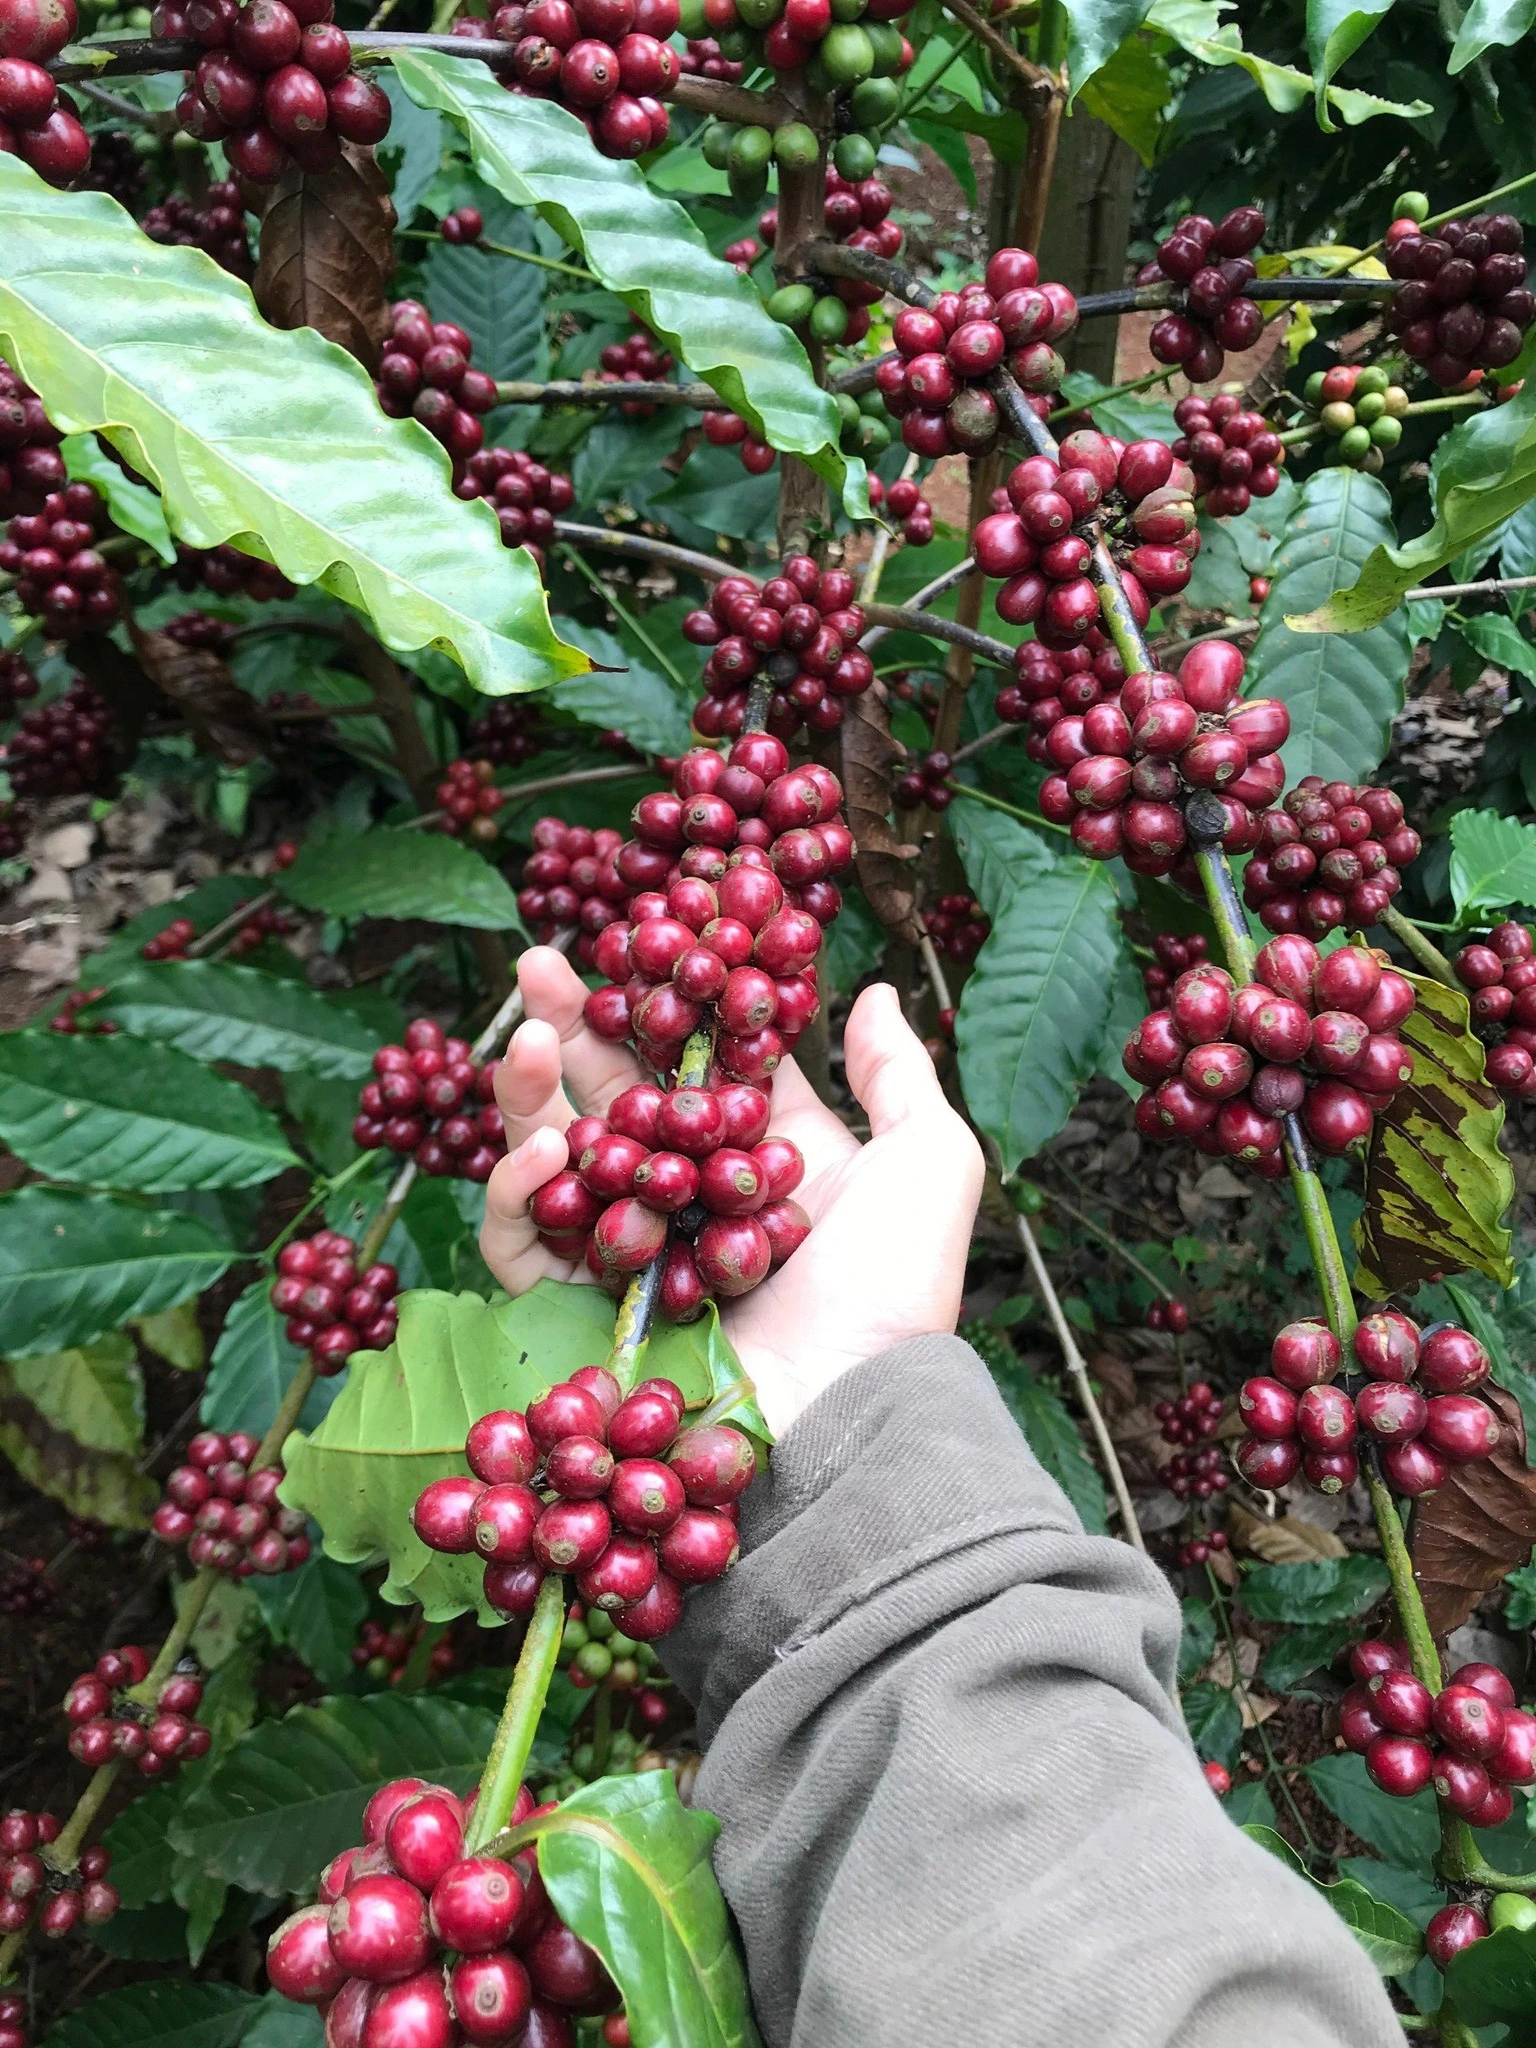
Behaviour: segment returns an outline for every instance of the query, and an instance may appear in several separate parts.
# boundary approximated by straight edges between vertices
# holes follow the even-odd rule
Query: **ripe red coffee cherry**
[[[441,1970],[434,1967],[378,1991],[370,2003],[362,2037],[364,2048],[450,2048],[456,2033]]]
[[[684,1511],[687,1498],[681,1481],[671,1467],[657,1459],[637,1457],[623,1460],[616,1469],[606,1503],[619,1527],[641,1534],[659,1534],[670,1528]]]
[[[1394,1796],[1411,1797],[1429,1782],[1433,1768],[1433,1756],[1429,1743],[1422,1738],[1385,1733],[1373,1740],[1364,1753],[1367,1772],[1383,1790]]]
[[[532,1541],[536,1558],[548,1570],[579,1573],[594,1565],[607,1546],[611,1535],[611,1520],[605,1507],[598,1501],[557,1501],[544,1509],[534,1529]]]
[[[1291,1439],[1297,1432],[1298,1402],[1295,1394],[1277,1381],[1262,1376],[1245,1381],[1239,1393],[1238,1404],[1245,1425],[1255,1436],[1273,1440]]]
[[[1475,1759],[1449,1751],[1442,1751],[1436,1758],[1433,1774],[1433,1783],[1436,1796],[1461,1818],[1468,1818],[1483,1805],[1490,1789],[1490,1781],[1484,1765]]]
[[[1352,1676],[1362,1685],[1379,1672],[1410,1669],[1410,1663],[1406,1645],[1384,1639],[1369,1639],[1354,1646],[1350,1652],[1349,1663]]]
[[[1468,1331],[1447,1325],[1425,1333],[1419,1342],[1418,1378],[1429,1393],[1444,1395],[1466,1392],[1487,1378],[1491,1368],[1487,1351]]]
[[[1377,1438],[1401,1442],[1419,1435],[1424,1428],[1427,1416],[1427,1404],[1417,1388],[1403,1383],[1376,1381],[1361,1389],[1355,1403],[1360,1426]]]
[[[267,1968],[270,1984],[285,1997],[304,2004],[320,2004],[336,1995],[347,1975],[332,1951],[327,1932],[328,1907],[315,1904],[291,1915],[270,1936],[267,1951]]]
[[[756,1471],[756,1455],[749,1438],[726,1424],[694,1426],[682,1432],[672,1447],[668,1463],[682,1483],[690,1504],[697,1507],[722,1507],[740,1497],[750,1483]]]
[[[477,1954],[495,1949],[509,1938],[524,1898],[524,1882],[513,1865],[485,1855],[458,1860],[442,1873],[430,1894],[430,1920],[433,1933],[443,1946],[460,1952]]]
[[[531,1479],[538,1466],[539,1458],[524,1416],[520,1411],[492,1411],[473,1424],[466,1437],[465,1453],[472,1470],[487,1486],[512,1483],[522,1484]]]
[[[1530,1784],[1536,1777],[1536,1717],[1511,1706],[1503,1707],[1505,1723],[1504,1737],[1499,1748],[1485,1762],[1491,1776],[1501,1782],[1511,1784]]]
[[[656,1134],[657,1146],[683,1153],[695,1159],[702,1159],[720,1146],[725,1134],[725,1114],[717,1098],[710,1090],[686,1088],[670,1093],[658,1112]]]
[[[1516,1694],[1514,1686],[1505,1673],[1496,1666],[1480,1662],[1472,1662],[1459,1667],[1452,1675],[1453,1682],[1458,1685],[1469,1686],[1482,1693],[1502,1710],[1516,1709]]]
[[[1356,1439],[1356,1419],[1354,1402],[1344,1389],[1330,1385],[1314,1385],[1301,1394],[1296,1411],[1296,1431],[1303,1443],[1315,1450],[1330,1451],[1347,1449]]]
[[[1301,1463],[1301,1446],[1294,1438],[1278,1440],[1249,1436],[1241,1440],[1233,1454],[1233,1461],[1243,1478],[1256,1487],[1276,1490],[1293,1478]]]
[[[385,1845],[397,1871],[423,1892],[428,1892],[463,1853],[463,1816],[459,1802],[448,1793],[427,1791],[402,1805],[392,1817],[385,1832]]]
[[[1355,1684],[1348,1689],[1340,1705],[1339,1732],[1347,1748],[1362,1755],[1373,1740],[1385,1732],[1370,1710],[1369,1696],[1362,1684]]]
[[[1490,1456],[1503,1436],[1502,1426],[1491,1408],[1475,1396],[1467,1395],[1436,1396],[1429,1401],[1423,1434],[1425,1443],[1442,1458],[1453,1464],[1476,1462]]]
[[[607,1433],[602,1407],[591,1392],[563,1381],[528,1405],[526,1416],[529,1432],[539,1449],[548,1452],[564,1437],[578,1435],[604,1440]]]
[[[1392,1489],[1410,1497],[1418,1497],[1436,1490],[1445,1482],[1447,1467],[1442,1458],[1418,1437],[1407,1441],[1391,1442],[1384,1448],[1381,1459],[1383,1475]]]
[[[696,1242],[695,1257],[699,1273],[707,1287],[730,1298],[747,1292],[760,1283],[771,1267],[772,1250],[768,1237],[752,1215],[726,1216],[712,1216],[703,1227]]]
[[[1489,1924],[1482,1913],[1470,1905],[1458,1903],[1448,1905],[1433,1915],[1425,1930],[1425,1947],[1430,1959],[1443,1971],[1455,1955],[1489,1933]]]
[[[337,1961],[349,1975],[364,1977],[375,1984],[401,1981],[423,1968],[430,1954],[431,1941],[426,1914],[426,1899],[403,1877],[382,1874],[361,1877],[329,1908],[329,1939]]]
[[[698,1197],[700,1179],[699,1166],[680,1152],[652,1152],[634,1174],[634,1192],[645,1204],[663,1214],[675,1214]]]
[[[448,1977],[448,1996],[461,2033],[471,2043],[500,2044],[518,2037],[533,2046],[533,2028],[525,2025],[530,2012],[532,1994],[528,1975],[521,1962],[509,1950],[501,1949],[494,1952],[467,1956],[455,1964]],[[553,2036],[547,2036],[550,2048],[555,2048]]]
[[[578,1580],[578,1593],[587,1605],[613,1613],[642,1599],[654,1582],[657,1569],[657,1552],[651,1541],[642,1537],[620,1534],[613,1537],[597,1560],[581,1574]]]
[[[1374,1378],[1383,1381],[1405,1382],[1413,1377],[1418,1364],[1419,1342],[1417,1327],[1396,1311],[1386,1310],[1363,1318],[1357,1328],[1353,1341],[1355,1356],[1361,1367]]]
[[[468,1554],[476,1549],[473,1518],[475,1505],[484,1489],[479,1480],[454,1476],[430,1483],[419,1496],[412,1510],[413,1525],[419,1538],[434,1550],[451,1554]]]
[[[620,1459],[655,1457],[666,1449],[677,1433],[682,1412],[681,1395],[675,1403],[660,1392],[641,1387],[623,1401],[611,1420],[608,1433],[610,1447]]]
[[[607,1446],[592,1438],[571,1437],[563,1439],[550,1451],[546,1462],[546,1480],[548,1487],[566,1499],[595,1499],[606,1493],[615,1469],[615,1461]],[[483,1501],[478,1512],[484,1513]]]
[[[1287,1325],[1278,1332],[1272,1342],[1270,1358],[1270,1374],[1285,1387],[1299,1393],[1330,1381],[1338,1369],[1342,1354],[1338,1341],[1324,1323],[1313,1319]]]
[[[740,1552],[736,1526],[727,1516],[711,1509],[689,1507],[660,1541],[659,1554],[662,1567],[675,1579],[685,1584],[712,1583],[734,1564]]]
[[[1426,1686],[1410,1671],[1394,1669],[1373,1675],[1366,1683],[1371,1712],[1386,1730],[1394,1734],[1421,1736],[1428,1734],[1431,1724],[1433,1697]]]
[[[655,1583],[643,1599],[632,1606],[621,1610],[615,1617],[620,1631],[638,1641],[653,1641],[677,1626],[683,1611],[683,1595],[681,1586],[666,1571],[658,1571]]]

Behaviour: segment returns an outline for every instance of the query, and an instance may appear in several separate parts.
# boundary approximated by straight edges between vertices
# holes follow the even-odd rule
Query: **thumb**
[[[953,1115],[940,1085],[931,1056],[905,1020],[896,989],[890,983],[876,982],[864,990],[851,1011],[845,1031],[846,1073],[851,1089],[868,1116],[873,1138],[906,1122]]]

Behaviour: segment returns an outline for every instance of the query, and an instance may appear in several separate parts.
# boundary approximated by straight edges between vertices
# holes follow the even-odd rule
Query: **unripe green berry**
[[[1354,427],[1356,417],[1353,405],[1346,401],[1337,400],[1324,405],[1320,414],[1321,423],[1328,434],[1342,436]]]
[[[823,344],[833,345],[842,340],[848,324],[849,310],[841,299],[828,295],[817,299],[812,310],[809,324],[813,336]]]
[[[783,0],[737,0],[737,11],[741,21],[751,28],[759,31],[772,25],[782,11]]]
[[[1357,423],[1368,426],[1383,416],[1385,409],[1385,395],[1383,391],[1373,390],[1362,395],[1357,391],[1354,403]]]
[[[1338,451],[1341,461],[1348,463],[1357,463],[1366,455],[1371,445],[1369,429],[1359,425],[1351,425],[1339,440]]]
[[[638,1662],[632,1658],[614,1660],[607,1676],[607,1683],[613,1691],[623,1691],[631,1689],[638,1683],[640,1674]]]
[[[611,1616],[604,1610],[597,1608],[590,1608],[586,1614],[585,1625],[589,1638],[599,1641],[609,1641],[612,1648],[611,1640],[617,1633]],[[613,1654],[622,1654],[615,1650]]]
[[[571,1619],[566,1622],[561,1641],[562,1654],[574,1657],[576,1653],[586,1646],[590,1639],[589,1632],[582,1621]]]
[[[577,1653],[575,1661],[577,1669],[585,1676],[595,1681],[605,1678],[611,1670],[614,1659],[607,1645],[599,1642],[590,1642]]]
[[[803,123],[791,122],[783,124],[773,132],[772,143],[774,157],[782,168],[792,170],[805,170],[817,161],[820,146],[815,132]]]
[[[1393,217],[1410,219],[1416,222],[1422,222],[1429,216],[1430,204],[1427,194],[1417,190],[1408,190],[1398,195],[1393,207]]]
[[[800,282],[780,287],[771,294],[765,308],[772,319],[789,326],[799,326],[807,320],[816,302],[816,294],[811,286]]]
[[[1390,384],[1389,373],[1380,365],[1371,365],[1361,371],[1355,383],[1354,397],[1357,405],[1362,395],[1384,393]]]
[[[1524,1929],[1536,1926],[1536,1899],[1513,1893],[1496,1893],[1493,1897],[1488,1915],[1491,1927],[1495,1930],[1506,1927]]]
[[[626,1730],[620,1728],[612,1734],[610,1745],[610,1757],[615,1761],[630,1761],[638,1752],[639,1746],[633,1734]]]
[[[714,169],[723,170],[727,167],[732,141],[736,131],[733,125],[721,123],[711,123],[703,132],[700,147],[706,162]]]
[[[901,89],[894,79],[886,76],[869,76],[856,87],[851,97],[850,106],[855,122],[863,130],[878,129],[894,118],[902,103]]]
[[[594,1745],[588,1740],[576,1746],[571,1752],[571,1766],[574,1773],[583,1780],[589,1780],[594,1772],[596,1756]]]
[[[1400,420],[1389,415],[1384,415],[1373,422],[1370,428],[1370,440],[1377,449],[1389,449],[1398,445],[1402,435],[1402,425]]]
[[[848,134],[837,139],[832,152],[834,165],[840,174],[852,184],[874,175],[878,154],[864,136],[859,134]]]
[[[1322,403],[1322,389],[1325,376],[1325,371],[1318,371],[1311,374],[1306,381],[1303,392],[1305,403],[1314,410]]]
[[[855,22],[836,23],[820,44],[819,55],[834,85],[852,86],[870,78],[874,68],[874,48],[866,31]],[[855,109],[855,118],[862,121],[864,117]]]

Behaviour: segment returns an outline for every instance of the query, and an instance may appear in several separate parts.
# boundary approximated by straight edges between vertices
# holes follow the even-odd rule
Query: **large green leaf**
[[[276,1640],[287,1644],[326,1688],[343,1688],[354,1675],[351,1653],[368,1610],[368,1597],[358,1572],[321,1554],[308,1559],[298,1570],[254,1582],[261,1609]]]
[[[363,832],[336,831],[305,843],[295,861],[273,879],[284,894],[303,907],[341,917],[369,916],[400,919],[427,919],[464,928],[521,931],[514,892],[491,862],[460,841],[432,831],[376,829]]]
[[[26,1030],[0,1037],[0,1136],[28,1165],[57,1178],[145,1192],[253,1186],[298,1162],[276,1122],[241,1085],[220,1077],[178,1050],[125,1036],[73,1036]]]
[[[1523,634],[1516,620],[1503,613],[1486,612],[1455,620],[1455,630],[1489,662],[1536,683],[1536,645]]]
[[[1371,35],[1394,4],[1394,0],[1306,0],[1306,42],[1308,58],[1314,75],[1318,122],[1326,131],[1333,128],[1326,102],[1326,88],[1342,65]]]
[[[1241,30],[1236,22],[1223,23],[1220,18],[1234,0],[1157,0],[1146,15],[1149,25],[1165,33],[1201,63],[1214,67],[1238,65],[1256,82],[1270,107],[1281,113],[1294,112],[1315,95],[1314,81],[1307,73],[1254,55],[1243,47]],[[1348,127],[1382,114],[1414,119],[1434,112],[1429,101],[1395,102],[1358,90],[1327,85],[1324,100]]]
[[[1169,64],[1140,34],[1129,35],[1082,89],[1083,110],[1104,123],[1134,150],[1148,170],[1154,163],[1162,133],[1164,110],[1173,98],[1174,89]],[[1117,428],[1105,426],[1104,431],[1119,432]],[[968,152],[965,167],[970,168]]]
[[[1445,1976],[1445,1995],[1469,2029],[1501,2025],[1510,2031],[1499,2035],[1504,2048],[1528,2048],[1536,2033],[1532,2023],[1536,2020],[1536,1929],[1508,1927],[1497,1930],[1452,1957]]]
[[[1536,828],[1493,811],[1457,809],[1450,820],[1451,852],[1449,882],[1458,920],[1472,921],[1474,913],[1500,911],[1510,906],[1536,904]]]
[[[1534,330],[1520,358],[1501,375],[1510,383],[1523,378],[1523,387],[1509,403],[1492,406],[1455,427],[1439,442],[1433,462],[1436,519],[1425,533],[1401,545],[1382,544],[1374,548],[1355,581],[1318,608],[1289,621],[1300,632],[1355,633],[1378,624],[1401,602],[1403,595],[1474,544],[1495,535],[1505,520],[1536,494],[1536,345]]]
[[[200,1411],[203,1425],[224,1432],[245,1431],[262,1437],[274,1418],[281,1401],[306,1355],[286,1338],[283,1319],[272,1306],[268,1279],[254,1281],[231,1305],[211,1359]],[[312,1428],[318,1425],[341,1390],[342,1380],[332,1377],[317,1380],[300,1419],[302,1427]]]
[[[1283,750],[1288,785],[1311,773],[1356,784],[1376,768],[1386,752],[1393,718],[1401,708],[1413,643],[1402,616],[1346,638],[1293,631],[1290,615],[1310,611],[1353,578],[1374,548],[1391,543],[1390,497],[1376,478],[1341,466],[1316,471],[1302,487],[1273,564],[1271,586],[1245,684],[1247,694],[1281,698],[1291,714],[1291,734]]]
[[[490,253],[482,244],[438,242],[429,244],[424,265],[425,297],[434,318],[461,326],[472,340],[474,367],[499,380],[543,379],[550,373],[542,300],[551,274],[537,265]],[[497,194],[483,193],[476,198],[484,220],[483,241],[538,253],[534,222],[522,211],[508,206]]]
[[[114,526],[145,541],[165,564],[173,568],[178,557],[166,523],[163,505],[157,494],[144,485],[131,480],[120,465],[109,458],[94,434],[67,436],[59,448],[70,479],[94,484],[105,500]]]
[[[710,1859],[720,1825],[712,1816],[682,1806],[671,1772],[660,1771],[600,1780],[581,1789],[545,1820],[538,1841],[539,1872],[563,1921],[599,1952],[622,1995],[633,2039],[640,2044],[687,2043],[689,2048],[756,2048],[757,2041],[745,1976]]]
[[[1220,1762],[1230,1770],[1235,1764],[1242,1738],[1242,1713],[1230,1688],[1207,1680],[1199,1680],[1185,1688],[1181,1702],[1190,1738],[1200,1756],[1206,1760]]]
[[[1276,1692],[1288,1692],[1311,1674],[1326,1669],[1346,1649],[1359,1639],[1362,1632],[1360,1625],[1348,1621],[1311,1624],[1288,1628],[1265,1650],[1260,1666],[1260,1678],[1269,1689]]]
[[[514,1301],[492,1306],[478,1295],[418,1290],[402,1295],[398,1341],[387,1351],[354,1359],[335,1405],[314,1434],[289,1436],[283,1500],[312,1514],[322,1527],[326,1554],[344,1564],[390,1562],[382,1595],[398,1604],[417,1599],[429,1620],[446,1620],[474,1608],[487,1626],[503,1620],[483,1599],[481,1560],[433,1553],[416,1536],[409,1517],[418,1494],[431,1480],[467,1471],[462,1448],[470,1424],[494,1408],[525,1406],[539,1391],[583,1365],[603,1363],[610,1350],[616,1310],[612,1299],[594,1288],[545,1280]],[[709,1400],[738,1369],[712,1317],[681,1330],[662,1323],[651,1337],[646,1371],[674,1379],[694,1406]],[[744,1428],[758,1427],[754,1410],[736,1416]]]
[[[959,797],[953,803],[946,817],[971,888],[989,918],[995,922],[1004,912],[1019,890],[1028,888],[1055,868],[1058,856],[1044,836],[991,807]]]
[[[68,434],[96,430],[160,490],[173,535],[202,549],[230,541],[270,559],[297,584],[317,583],[367,614],[381,641],[400,652],[434,645],[453,655],[480,689],[499,693],[537,688],[586,669],[585,657],[561,644],[550,627],[544,587],[528,553],[504,548],[490,506],[453,497],[447,453],[418,423],[383,418],[366,370],[308,327],[279,332],[261,320],[247,287],[197,250],[151,243],[117,203],[99,192],[54,190],[13,155],[0,164],[0,351],[39,392],[53,421]]]
[[[1241,1603],[1256,1620],[1291,1624],[1336,1622],[1362,1615],[1387,1592],[1390,1581],[1386,1566],[1377,1558],[1358,1552],[1344,1558],[1330,1558],[1302,1563],[1261,1567],[1245,1575],[1240,1588]]]
[[[303,982],[230,963],[201,959],[178,962],[140,962],[115,980],[98,1013],[117,1019],[132,1034],[175,1046],[198,1059],[288,1071],[302,1070],[333,1077],[366,1077],[378,1039],[358,1016]]]
[[[1447,66],[1448,74],[1455,76],[1472,64],[1490,48],[1513,46],[1522,40],[1536,20],[1536,0],[1473,0],[1462,19]]]
[[[1104,865],[1066,856],[1028,887],[1018,890],[995,922],[963,991],[955,1032],[965,1097],[978,1126],[998,1145],[1008,1172],[1036,1152],[1064,1125],[1081,1087],[1095,1072],[1120,946],[1115,885]]]
[[[1075,0],[1065,11],[1067,27],[1067,68],[1073,97],[1108,63],[1120,46],[1139,28],[1148,11],[1148,0]]]
[[[680,754],[689,748],[692,695],[681,692],[648,652],[639,653],[607,631],[562,618],[559,629],[600,664],[590,674],[559,686],[550,696],[551,703],[589,725],[622,731],[631,744],[648,755]]]
[[[64,2016],[44,2037],[40,2048],[143,2048],[152,2041],[156,2048],[239,2048],[262,2009],[265,2001],[230,1984],[160,1978],[111,1991]]]
[[[116,1332],[81,1348],[23,1359],[0,1360],[0,1449],[27,1482],[64,1504],[71,1514],[119,1528],[146,1528],[160,1494],[156,1483],[135,1470],[143,1435],[143,1386],[132,1341]]]
[[[0,1320],[5,1352],[12,1358],[87,1344],[134,1316],[171,1307],[216,1281],[240,1254],[198,1218],[173,1212],[158,1212],[107,1196],[90,1196],[32,1185],[0,1200]]]
[[[396,54],[395,73],[415,101],[444,112],[466,135],[477,173],[516,205],[533,207],[582,252],[589,268],[679,357],[775,448],[801,456],[822,476],[851,517],[868,517],[864,466],[839,452],[839,416],[831,397],[816,387],[804,351],[789,330],[767,318],[754,286],[709,252],[702,234],[681,205],[652,191],[637,166],[600,155],[578,119],[554,102],[508,93],[486,68],[435,53]]]
[[[1441,1838],[1434,1794],[1427,1789],[1407,1799],[1385,1794],[1367,1775],[1363,1758],[1350,1752],[1322,1756],[1307,1767],[1304,1774],[1315,1792],[1346,1827],[1390,1862],[1407,1869],[1429,1871]]]
[[[1361,1882],[1347,1877],[1329,1885],[1313,1877],[1290,1844],[1272,1828],[1250,1825],[1243,1831],[1287,1865],[1329,1903],[1350,1928],[1382,1976],[1400,1976],[1415,1966],[1423,1952],[1423,1940],[1415,1923],[1395,1906],[1372,1895]]]
[[[361,1698],[337,1697],[292,1709],[282,1719],[263,1722],[239,1740],[173,1819],[169,1839],[207,1874],[271,1896],[308,1889],[329,1859],[360,1840],[363,1810],[372,1794],[391,1779],[413,1773],[464,1794],[477,1784],[495,1727],[495,1716],[481,1708],[420,1694],[388,1692]]]
[[[1513,1277],[1509,1232],[1502,1220],[1514,1197],[1513,1170],[1498,1140],[1506,1117],[1503,1099],[1485,1080],[1485,1048],[1472,1032],[1467,995],[1426,977],[1410,975],[1418,1005],[1397,1033],[1414,1055],[1414,1077],[1375,1118],[1367,1158],[1364,1207],[1353,1231],[1360,1260],[1354,1282],[1365,1294],[1377,1296],[1411,1290],[1445,1271],[1475,1270],[1505,1287]]]

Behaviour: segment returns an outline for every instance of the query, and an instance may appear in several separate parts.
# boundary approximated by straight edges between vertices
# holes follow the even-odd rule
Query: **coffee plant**
[[[1527,267],[1530,6],[1222,9],[1088,0],[448,0],[159,0],[0,0],[0,997],[0,1607],[8,1627],[0,1823],[0,2043],[729,2048],[758,2040],[666,1640],[741,1552],[740,1499],[774,1453],[731,1333],[764,1314],[830,1200],[774,1090],[786,1059],[857,1129],[840,1047],[851,998],[890,980],[990,1163],[961,1326],[1086,1527],[1150,1554],[1182,1599],[1181,1701],[1213,1798],[1329,1901],[1377,1964],[1405,2027],[1459,2048],[1536,2028],[1536,1403],[1529,1141],[1536,1084],[1536,296]],[[559,948],[586,985],[581,1033],[645,1075],[576,1116],[530,1210],[543,1277],[509,1300],[476,1247],[508,1138],[496,1090],[528,947]],[[1101,130],[1118,154],[1122,224],[1089,253],[1077,139]]]

